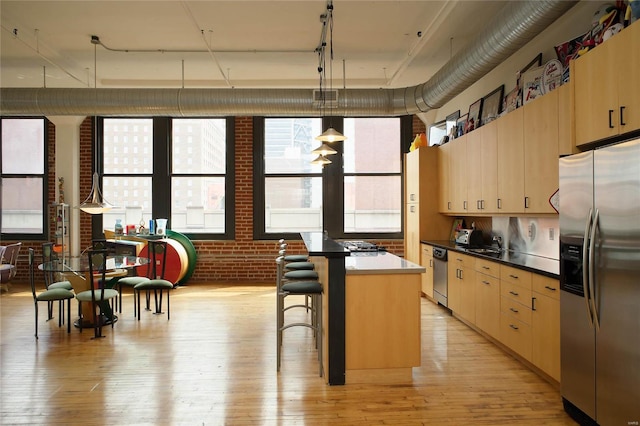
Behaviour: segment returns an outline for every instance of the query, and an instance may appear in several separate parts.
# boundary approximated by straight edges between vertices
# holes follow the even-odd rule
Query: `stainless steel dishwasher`
[[[438,303],[446,307],[447,307],[448,278],[447,263],[447,259],[448,257],[446,249],[438,247],[433,247],[434,271],[434,297]]]

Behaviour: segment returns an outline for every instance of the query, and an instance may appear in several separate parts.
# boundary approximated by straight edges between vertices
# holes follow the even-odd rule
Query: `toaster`
[[[478,230],[470,229],[461,229],[457,231],[455,240],[456,244],[471,247],[478,247],[483,245],[483,238],[482,231]]]

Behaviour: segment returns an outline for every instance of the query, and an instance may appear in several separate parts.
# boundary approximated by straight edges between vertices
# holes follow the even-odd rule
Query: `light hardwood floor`
[[[44,305],[40,305],[39,340],[34,339],[34,315],[33,300],[27,285],[13,284],[11,290],[0,297],[0,351],[1,363],[0,424],[191,425],[335,424],[344,425],[397,424],[506,425],[574,424],[563,411],[559,391],[446,312],[426,300],[422,300],[422,366],[414,369],[412,385],[365,385],[327,386],[318,375],[310,329],[295,328],[285,331],[281,373],[276,373],[275,328],[275,295],[273,287],[190,284],[175,290],[171,297],[171,320],[144,311],[140,322],[134,320],[132,295],[125,296],[123,312],[114,329],[105,328],[106,339],[92,340],[92,330],[66,332],[66,328],[57,328],[57,320],[45,322]]]

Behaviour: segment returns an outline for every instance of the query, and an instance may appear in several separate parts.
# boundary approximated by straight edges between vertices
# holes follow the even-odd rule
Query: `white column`
[[[76,208],[84,199],[83,194],[79,194],[80,154],[80,126],[86,117],[70,116],[50,116],[46,117],[55,125],[55,137],[56,141],[55,152],[55,179],[56,193],[55,200],[59,201],[59,178],[64,178],[64,202],[70,205],[70,226],[71,230],[70,251],[71,256],[77,256],[80,252],[80,221],[79,216],[82,212]]]

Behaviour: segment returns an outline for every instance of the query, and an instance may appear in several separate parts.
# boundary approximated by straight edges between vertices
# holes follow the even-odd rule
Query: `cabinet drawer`
[[[532,273],[530,272],[504,265],[500,265],[500,277],[503,282],[515,283],[525,287],[531,290]]]
[[[506,314],[502,313],[501,315],[500,328],[500,341],[508,347],[529,361],[531,361],[532,347],[532,333],[531,326],[515,319]]]
[[[524,287],[520,285],[507,282],[501,281],[501,294],[502,296],[518,302],[526,306],[531,306],[531,301],[532,293],[531,289]]]
[[[479,272],[493,277],[500,278],[500,264],[495,262],[483,259],[475,258],[475,269]]]
[[[533,274],[532,281],[532,290],[538,293],[545,295],[559,301],[560,296],[559,291],[559,280],[541,275],[537,274]]]
[[[464,268],[462,267],[468,268],[475,269],[475,264],[476,258],[471,256],[466,255],[451,251],[448,252],[449,256],[448,261],[453,263],[457,268]]]
[[[503,296],[501,298],[501,309],[502,313],[530,325],[532,320],[532,312],[531,308],[515,301],[513,299]]]

